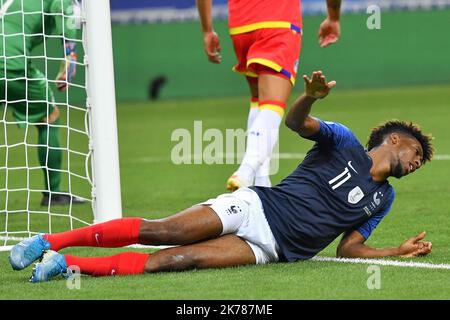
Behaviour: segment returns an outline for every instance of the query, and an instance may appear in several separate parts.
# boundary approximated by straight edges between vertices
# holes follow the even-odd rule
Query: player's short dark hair
[[[382,144],[386,136],[387,135],[395,132],[407,135],[412,137],[418,140],[422,147],[423,151],[423,163],[426,163],[427,161],[431,161],[434,153],[434,148],[431,142],[433,138],[430,134],[424,134],[421,129],[418,125],[411,122],[407,122],[398,120],[391,120],[372,129],[369,139],[367,143],[367,147],[369,151],[374,148]]]

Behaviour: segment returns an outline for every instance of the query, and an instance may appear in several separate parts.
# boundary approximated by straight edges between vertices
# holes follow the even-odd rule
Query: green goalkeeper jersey
[[[4,74],[5,71],[19,71],[31,67],[31,59],[27,59],[33,49],[44,41],[44,36],[53,35],[60,35],[69,40],[75,40],[77,35],[76,19],[74,17],[74,8],[72,0],[11,0],[0,0],[2,16],[0,20],[0,74]]]

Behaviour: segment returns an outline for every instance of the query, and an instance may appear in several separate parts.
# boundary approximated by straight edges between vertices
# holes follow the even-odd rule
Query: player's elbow
[[[356,246],[351,244],[352,243],[347,243],[338,245],[336,251],[336,257],[339,258],[354,258],[355,256]]]
[[[302,130],[303,125],[299,123],[299,122],[292,119],[285,118],[285,124],[288,128],[297,133],[300,133]]]
[[[296,127],[296,123],[291,119],[287,117],[285,119],[285,125],[290,129],[295,131],[294,128]]]
[[[347,256],[345,249],[339,248],[339,246],[336,250],[336,258],[348,258],[348,254]]]
[[[342,247],[344,246],[339,245],[336,250],[336,257],[338,258],[342,258],[346,257],[345,255],[345,251]]]

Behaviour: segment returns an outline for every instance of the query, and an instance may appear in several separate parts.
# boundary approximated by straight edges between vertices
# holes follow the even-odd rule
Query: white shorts
[[[260,198],[255,191],[248,188],[241,188],[234,192],[220,195],[216,198],[210,199],[199,205],[209,205],[218,215],[222,223],[223,228],[222,235],[227,234],[234,234],[245,240],[252,250],[256,258],[256,264],[262,264],[279,261],[278,255],[279,249],[265,216]]]

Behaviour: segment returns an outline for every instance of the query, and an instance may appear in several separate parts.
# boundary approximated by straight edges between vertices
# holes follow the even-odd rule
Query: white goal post
[[[26,2],[33,1],[40,2],[43,9],[45,2],[66,0],[0,0],[1,48],[2,84],[0,116],[0,251],[9,250],[16,242],[41,232],[53,233],[72,229],[76,227],[102,222],[122,217],[115,91],[110,11],[109,0],[83,0],[74,15],[78,20],[82,36],[77,39],[67,38],[65,34],[59,35],[48,35],[43,22],[42,32],[30,34],[8,33],[8,20],[15,15],[23,15],[23,21],[41,13],[43,21],[59,14],[51,12],[26,11]],[[56,80],[50,64],[67,60],[63,47],[69,41],[74,42],[81,46],[78,58],[76,82],[67,81],[69,89],[55,100],[48,93],[46,100],[37,102],[49,105],[57,105],[61,113],[61,123],[50,124],[44,123],[28,122],[28,106],[37,101],[29,101],[29,69],[25,67],[25,77],[12,77],[7,65],[11,60],[21,58],[25,61],[41,60],[43,77],[35,80],[45,81],[48,92],[55,91]],[[61,133],[61,145],[52,149],[62,151],[62,167],[57,170],[38,163],[35,150],[45,147],[49,150],[53,148],[35,142],[35,126],[57,127]],[[83,199],[92,206],[82,205],[78,207],[72,204],[60,207],[49,205],[45,207],[39,206],[39,198],[42,193],[48,192],[42,185],[42,170],[47,170],[47,182],[51,170],[60,172],[62,176],[67,177],[62,184],[65,190],[54,192]],[[27,52],[13,56],[8,54],[8,41],[19,36],[23,37],[43,37],[43,48],[40,53],[27,55]],[[12,99],[8,87],[19,81],[26,83],[24,91],[25,100]],[[16,117],[12,115],[16,103],[22,103],[27,105],[26,119],[19,123]],[[47,44],[53,39],[62,42],[59,57],[52,56],[47,49]],[[84,92],[85,102],[72,102],[72,91]],[[68,14],[63,10],[59,15],[65,25]],[[47,162],[49,157],[47,150]]]
[[[93,191],[95,198],[94,205],[95,223],[122,217],[119,165],[115,91],[111,24],[109,0],[85,0],[85,46],[87,61],[87,78],[88,100],[91,116],[91,131],[93,146],[93,172],[95,184]]]

